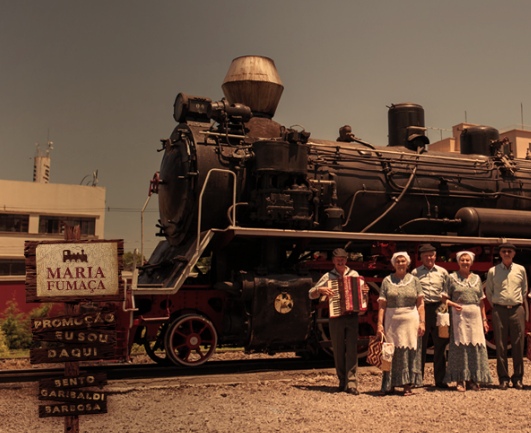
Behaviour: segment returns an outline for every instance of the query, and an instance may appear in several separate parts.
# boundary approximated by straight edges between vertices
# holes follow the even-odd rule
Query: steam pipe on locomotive
[[[305,128],[286,128],[272,119],[284,88],[272,60],[264,57],[248,56],[234,59],[222,86],[226,98],[220,101],[178,93],[174,106],[174,117],[178,124],[168,140],[162,140],[163,160],[151,191],[159,193],[159,235],[164,237],[134,283],[134,337],[156,361],[198,366],[209,359],[217,345],[244,347],[248,352],[308,351],[329,350],[327,339],[327,306],[312,304],[307,295],[310,286],[332,265],[323,257],[336,246],[347,246],[354,260],[349,262],[373,287],[370,312],[360,318],[360,336],[372,335],[375,331],[378,283],[391,270],[388,259],[397,246],[414,252],[418,242],[431,241],[445,248],[446,261],[455,249],[464,244],[478,251],[486,269],[493,263],[493,246],[514,235],[510,241],[521,246],[531,246],[531,162],[512,157],[509,144],[494,128],[482,126],[468,128],[461,134],[461,155],[429,151],[424,124],[424,109],[412,102],[389,106],[389,146],[380,148],[350,135],[348,142],[311,139]]]

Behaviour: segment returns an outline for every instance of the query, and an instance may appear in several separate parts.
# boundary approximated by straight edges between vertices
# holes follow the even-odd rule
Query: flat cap
[[[515,251],[516,251],[516,246],[510,243],[501,243],[498,248],[501,250],[502,248],[507,249],[511,249]]]
[[[332,251],[334,252],[332,253],[333,257],[348,257],[348,256],[347,252],[343,249],[342,248],[338,248]]]
[[[436,251],[436,249],[433,245],[429,244],[422,244],[419,248],[419,253],[429,252]]]

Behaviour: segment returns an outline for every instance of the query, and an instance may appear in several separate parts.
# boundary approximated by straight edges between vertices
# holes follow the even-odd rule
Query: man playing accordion
[[[357,382],[356,374],[358,361],[357,356],[358,334],[358,312],[351,311],[329,319],[329,328],[334,357],[334,361],[337,375],[339,379],[339,392],[346,392],[354,395],[358,395]],[[310,299],[317,299],[321,297],[332,297],[336,291],[328,281],[335,280],[346,277],[359,277],[359,275],[355,270],[351,270],[347,265],[348,254],[343,248],[337,248],[332,252],[334,268],[322,276],[315,286],[310,289],[309,294]],[[366,298],[369,290],[367,285],[363,282],[363,291]]]

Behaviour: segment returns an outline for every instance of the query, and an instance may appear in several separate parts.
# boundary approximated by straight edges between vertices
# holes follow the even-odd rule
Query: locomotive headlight
[[[188,95],[183,93],[179,93],[176,98],[174,105],[174,118],[178,123],[183,122],[186,120],[192,120],[204,122],[209,122],[209,117],[207,113],[211,100],[210,98],[200,97]]]
[[[226,116],[226,109],[225,111],[226,104],[225,100],[220,100],[222,101],[212,102],[210,105],[207,112],[209,117],[210,118],[215,120],[219,122],[223,120]]]
[[[246,122],[250,120],[253,115],[250,108],[243,104],[238,103],[232,104],[228,104],[224,98],[220,101],[210,103],[208,110],[208,117],[220,123],[222,123],[227,120],[237,120],[242,122]]]

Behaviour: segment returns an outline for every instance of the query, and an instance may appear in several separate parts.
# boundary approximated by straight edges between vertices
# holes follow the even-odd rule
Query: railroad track
[[[319,368],[333,368],[333,359],[315,360],[310,360],[299,358],[276,358],[274,359],[240,360],[222,361],[211,361],[196,367],[162,366],[155,364],[124,364],[109,363],[97,365],[80,365],[80,371],[91,373],[105,373],[108,380],[144,379],[155,378],[210,375],[225,374],[240,374],[264,371],[274,371],[305,370]],[[30,382],[64,375],[64,366],[54,368],[36,368],[24,370],[6,370],[0,371],[0,383],[15,383]]]

